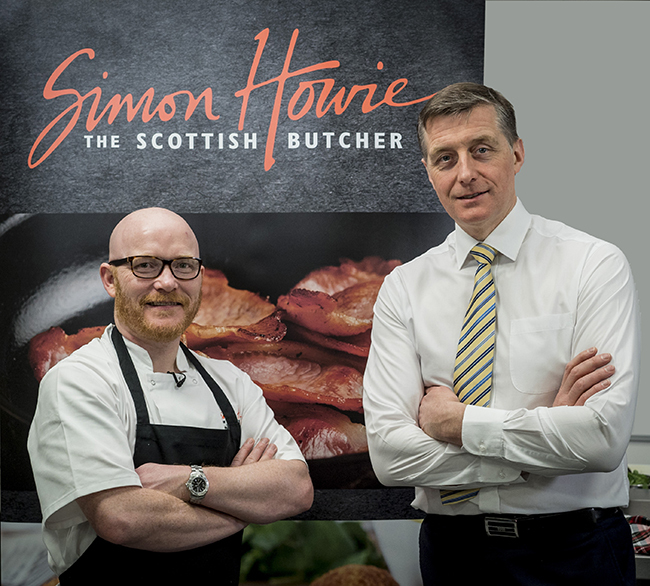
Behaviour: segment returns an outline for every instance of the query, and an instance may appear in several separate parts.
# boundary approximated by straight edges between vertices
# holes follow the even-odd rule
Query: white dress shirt
[[[626,506],[629,494],[625,455],[633,423],[638,384],[640,355],[640,323],[637,296],[629,265],[621,251],[613,245],[553,221],[529,214],[520,202],[484,242],[500,251],[492,268],[497,294],[497,333],[490,408],[467,406],[462,424],[462,447],[434,440],[417,427],[418,409],[425,388],[436,384],[453,388],[454,361],[462,322],[471,294],[477,264],[468,252],[477,243],[458,226],[442,244],[392,271],[385,280],[375,305],[371,348],[364,379],[364,408],[371,461],[381,482],[390,486],[416,486],[413,506],[426,512],[442,514],[517,513],[528,514],[567,511],[589,507]],[[610,387],[589,399],[585,406],[551,407],[569,360],[590,347],[612,354],[615,368]],[[478,497],[459,505],[443,506],[438,489],[481,487]]]
[[[52,569],[59,575],[72,564],[97,536],[76,502],[77,498],[103,490],[125,486],[142,486],[133,464],[137,416],[131,394],[124,380],[110,336],[113,326],[109,326],[101,338],[92,341],[53,367],[41,381],[38,404],[28,437],[28,447],[43,516],[43,533]],[[225,419],[210,389],[179,347],[176,366],[188,376],[180,388],[170,374],[154,372],[148,351],[124,339],[142,387],[151,423],[220,429],[226,429]],[[244,373],[229,362],[198,356],[206,370],[221,387],[234,409],[241,426],[241,440],[266,437],[279,448],[275,458],[304,460],[298,446],[286,429],[277,423],[258,386]]]

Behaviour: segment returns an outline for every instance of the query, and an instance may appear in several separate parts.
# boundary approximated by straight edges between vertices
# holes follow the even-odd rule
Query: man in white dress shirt
[[[420,563],[425,585],[470,584],[490,577],[500,584],[634,584],[634,561],[630,531],[620,509],[629,502],[625,454],[632,428],[638,386],[640,325],[636,292],[628,263],[617,247],[561,224],[529,214],[515,195],[515,177],[524,163],[524,146],[517,134],[513,107],[500,93],[479,84],[460,83],[441,90],[427,104],[420,115],[419,138],[427,174],[443,207],[457,224],[445,242],[395,270],[386,278],[375,305],[371,350],[364,379],[364,405],[371,460],[379,479],[387,485],[416,487],[414,506],[426,513],[420,536]],[[455,364],[461,329],[472,292],[477,262],[469,252],[478,242],[496,252],[490,268],[496,296],[496,325],[487,383],[487,405],[465,404],[454,391]]]
[[[188,580],[214,584],[238,584],[242,530],[248,523],[267,523],[303,512],[311,506],[313,490],[305,460],[291,435],[276,422],[259,389],[248,376],[228,362],[197,356],[179,342],[200,306],[203,271],[197,240],[189,225],[177,214],[159,207],[129,213],[116,227],[109,243],[109,260],[99,267],[104,288],[115,301],[114,322],[105,333],[53,367],[42,379],[36,413],[30,431],[28,445],[43,515],[43,530],[51,564],[63,585],[116,584],[181,584]]]

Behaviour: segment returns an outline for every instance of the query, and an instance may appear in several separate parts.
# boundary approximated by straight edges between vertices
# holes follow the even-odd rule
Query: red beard
[[[192,322],[198,311],[202,297],[200,291],[197,299],[193,301],[190,297],[177,293],[164,294],[158,293],[150,294],[138,300],[133,299],[126,296],[117,278],[115,278],[115,313],[117,318],[136,335],[144,339],[156,342],[170,342],[178,339]],[[184,320],[168,325],[154,325],[145,318],[144,311],[148,304],[158,302],[180,304],[184,311]]]

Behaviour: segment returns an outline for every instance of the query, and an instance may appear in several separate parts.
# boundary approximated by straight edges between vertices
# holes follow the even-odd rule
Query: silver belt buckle
[[[519,533],[518,528],[517,519],[498,517],[485,517],[485,527],[487,535],[492,537],[496,537],[519,538]]]

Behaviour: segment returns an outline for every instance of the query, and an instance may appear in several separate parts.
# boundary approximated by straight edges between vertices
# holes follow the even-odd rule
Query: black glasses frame
[[[202,261],[200,258],[192,257],[179,257],[174,259],[168,260],[149,255],[134,255],[136,256],[125,257],[125,258],[108,261],[108,264],[112,266],[119,266],[129,263],[131,271],[137,278],[149,280],[158,278],[162,273],[166,265],[169,266],[171,272],[174,277],[179,280],[192,280],[198,277],[202,265]],[[137,258],[150,258],[162,262],[160,270],[155,276],[148,277],[144,277],[135,273],[133,269],[133,260]],[[193,277],[185,277],[177,276],[173,268],[172,263],[179,260],[191,260],[198,261],[199,264],[197,274]]]

